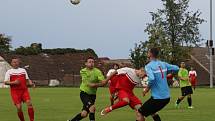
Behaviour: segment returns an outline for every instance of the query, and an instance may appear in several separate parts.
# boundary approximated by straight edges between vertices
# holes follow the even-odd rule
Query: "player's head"
[[[192,72],[194,69],[192,66],[191,68]]]
[[[149,48],[148,54],[148,58],[153,59],[159,58],[158,57],[159,53],[159,49],[157,48],[151,48],[150,50]]]
[[[13,57],[11,60],[11,66],[14,68],[19,68],[20,64],[21,60],[20,62],[20,58],[16,57]]]
[[[181,68],[185,68],[186,66],[185,62],[181,62],[180,66]]]
[[[88,69],[93,69],[95,64],[95,59],[92,57],[88,57],[86,60],[85,64]]]
[[[135,72],[136,72],[136,75],[140,78],[144,78],[146,75],[145,71],[143,67],[139,68],[137,68]]]
[[[113,66],[113,70],[114,68],[116,70],[120,68],[119,64],[115,63]]]

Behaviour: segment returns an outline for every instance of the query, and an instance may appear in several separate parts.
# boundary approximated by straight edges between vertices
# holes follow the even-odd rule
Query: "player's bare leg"
[[[32,104],[30,100],[27,100],[26,102],[28,109],[28,113],[30,121],[34,121],[34,109]]]
[[[129,102],[129,98],[124,98],[120,100],[115,104],[111,106],[109,106],[102,110],[101,113],[102,116],[106,115],[113,110],[123,107],[129,104],[130,100]]]
[[[88,112],[84,110],[81,112],[81,117],[84,118],[86,118],[88,116]]]
[[[17,114],[20,120],[21,121],[25,121],[24,116],[22,109],[22,105],[21,104],[17,104],[15,105],[17,109]]]
[[[145,117],[140,113],[137,111],[136,112],[137,121],[145,121]]]
[[[140,105],[136,105],[135,108],[136,117],[136,121],[145,121],[144,116],[141,115],[138,111],[138,109],[142,106]]]
[[[95,121],[95,112],[96,110],[95,105],[92,105],[89,109],[90,113],[89,111],[89,117],[90,121]]]

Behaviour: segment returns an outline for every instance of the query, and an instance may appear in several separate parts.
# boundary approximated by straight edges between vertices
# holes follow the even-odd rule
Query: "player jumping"
[[[113,105],[115,100],[117,100],[117,93],[116,86],[117,82],[118,78],[117,80],[118,76],[114,75],[114,77],[113,75],[109,81],[109,87],[110,97],[111,105]],[[107,74],[107,78],[108,77],[114,72],[118,69],[119,69],[119,64],[114,64],[113,67],[113,69],[110,69]]]
[[[101,115],[105,115],[116,109],[123,107],[128,105],[137,112],[137,111],[141,106],[141,100],[136,96],[135,95],[133,91],[134,87],[138,84],[141,83],[142,79],[145,75],[145,72],[143,68],[138,69],[134,69],[126,67],[124,68],[119,69],[113,73],[104,81],[102,81],[103,85],[100,84],[94,84],[95,87],[99,85],[102,86],[104,86],[104,84],[106,84],[109,79],[110,78],[115,75],[117,74],[118,77],[116,78],[118,79],[117,82],[116,87],[118,94],[117,93],[119,101],[111,106],[109,106],[101,111]]]

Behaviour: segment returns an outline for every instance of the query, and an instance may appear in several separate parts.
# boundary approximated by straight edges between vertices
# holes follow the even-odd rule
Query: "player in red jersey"
[[[109,79],[110,78],[112,78],[112,76],[118,76],[117,78],[118,80],[116,85],[117,93],[118,91],[117,97],[118,95],[119,101],[118,102],[112,105],[107,107],[103,110],[102,109],[101,115],[105,115],[116,109],[129,105],[130,107],[136,111],[141,107],[141,100],[134,94],[133,90],[136,85],[141,83],[142,79],[145,75],[145,72],[143,68],[138,69],[134,69],[126,67],[124,68],[119,69],[110,75],[106,80],[102,81],[102,84],[96,83],[98,84],[93,84],[90,86],[94,86],[96,87],[105,85]]]
[[[117,100],[117,93],[116,86],[117,82],[118,78],[117,80],[118,76],[115,75],[112,77],[111,78],[108,83],[109,83],[109,87],[110,97],[111,105],[113,105],[115,100]],[[114,64],[113,67],[113,69],[110,69],[107,74],[106,76],[108,77],[118,69],[119,69],[119,64]]]
[[[191,84],[194,90],[195,90],[197,82],[197,74],[193,67],[191,67],[191,70],[189,72],[189,76]]]
[[[4,81],[5,85],[10,85],[11,99],[12,97],[13,102],[17,109],[17,113],[20,120],[21,121],[25,121],[22,109],[22,102],[25,102],[27,105],[28,109],[28,113],[30,120],[30,121],[34,121],[34,111],[33,106],[31,102],[29,91],[27,86],[35,86],[33,82],[29,79],[28,75],[25,69],[19,67],[20,65],[20,59],[18,58],[13,58],[11,61],[11,63],[12,69],[8,70],[5,75],[5,79]]]

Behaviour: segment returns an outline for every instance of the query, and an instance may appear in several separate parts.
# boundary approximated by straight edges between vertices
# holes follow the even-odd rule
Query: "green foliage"
[[[85,52],[90,53],[94,56],[97,57],[98,57],[94,50],[89,48],[88,49],[80,50],[72,48],[58,48],[54,49],[43,49],[42,52],[45,53],[54,55],[59,54],[74,53],[87,53]]]
[[[41,53],[44,53],[54,55],[58,55],[70,53],[89,53],[93,55],[91,56],[98,57],[94,50],[89,48],[88,49],[80,50],[72,48],[64,48],[48,49],[42,49],[42,45],[40,44],[32,43],[30,47],[26,47],[20,46],[18,49],[17,47],[14,51],[10,52],[14,54],[25,55],[37,55]]]
[[[28,56],[26,55],[36,55],[42,52],[41,51],[39,48],[27,47],[20,46],[21,47],[14,49],[16,50],[12,52],[15,54],[24,55]]]
[[[199,25],[203,23],[205,20],[200,18],[201,13],[198,9],[196,12],[192,12],[188,11],[189,5],[189,0],[162,0],[164,8],[163,9],[159,9],[155,12],[150,12],[150,13],[152,17],[152,23],[148,23],[147,26],[145,30],[149,36],[148,44],[147,46],[148,48],[155,47],[159,47],[161,52],[160,57],[161,59],[171,63],[178,63],[183,60],[187,59],[189,57],[188,55],[191,49],[191,47],[195,47],[202,43],[203,39],[201,39],[201,36],[199,30]]]
[[[137,68],[143,67],[147,62],[147,53],[148,49],[147,46],[147,42],[140,42],[140,44],[135,44],[135,48],[132,50],[131,48],[130,53],[131,61],[134,67]]]
[[[11,38],[3,34],[0,34],[0,53],[8,53],[10,51],[11,45]]]

